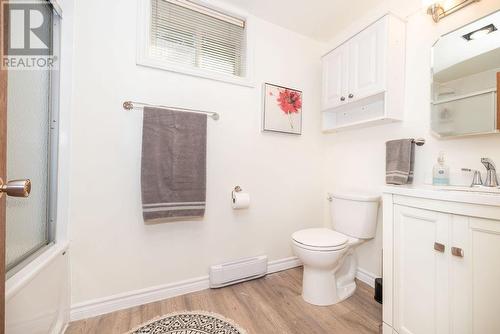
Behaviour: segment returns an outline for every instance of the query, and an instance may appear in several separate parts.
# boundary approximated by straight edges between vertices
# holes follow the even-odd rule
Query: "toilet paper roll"
[[[250,197],[248,193],[240,192],[233,192],[232,197],[232,208],[235,209],[245,209],[249,207],[250,201]]]

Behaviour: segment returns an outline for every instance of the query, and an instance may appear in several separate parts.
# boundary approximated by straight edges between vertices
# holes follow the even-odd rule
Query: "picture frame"
[[[262,123],[262,131],[266,132],[287,133],[285,134],[302,135],[302,114],[303,92],[297,89],[292,88],[269,83],[263,83],[263,100]]]

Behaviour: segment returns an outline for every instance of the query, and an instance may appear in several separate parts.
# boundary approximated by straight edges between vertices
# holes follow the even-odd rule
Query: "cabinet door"
[[[448,291],[448,246],[450,215],[437,212],[396,205],[394,210],[394,328],[400,334],[445,334],[449,332]],[[444,246],[444,249],[440,249],[439,244]]]
[[[467,334],[471,333],[486,334],[493,334],[500,333],[500,318],[499,314],[500,306],[500,221],[483,219],[454,216],[454,222],[452,246],[463,248],[463,257],[457,256],[452,256],[452,275],[451,286],[452,320],[453,334]]]
[[[469,334],[473,333],[472,328],[471,283],[471,255],[469,241],[471,236],[470,223],[470,218],[465,216],[453,215],[451,223],[451,230],[450,255],[452,251],[451,246],[455,248],[455,255],[450,256],[450,312],[451,324],[450,333],[455,334]]]
[[[328,54],[323,59],[323,108],[324,110],[336,107],[347,102],[346,89],[347,91],[347,76],[348,56],[347,54],[348,50],[347,46],[343,45]]]
[[[387,18],[372,25],[357,35],[348,43],[349,47],[349,61],[348,100],[352,101],[364,98],[381,92],[385,90],[385,66]]]

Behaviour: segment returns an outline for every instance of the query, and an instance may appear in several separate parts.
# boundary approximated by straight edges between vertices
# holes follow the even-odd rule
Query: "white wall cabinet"
[[[485,195],[399,187],[386,187],[384,198],[384,267],[383,271],[384,283],[384,301],[383,308],[384,334],[392,333],[405,334],[491,334],[500,333],[500,318],[497,313],[500,308],[500,196]]]
[[[334,108],[346,103],[347,78],[348,54],[348,50],[346,46],[341,46],[326,56],[323,60],[323,106],[326,108]]]
[[[322,106],[324,131],[335,131],[372,124],[401,120],[403,114],[404,92],[405,50],[405,23],[391,14],[387,14],[333,50],[323,57],[323,102]]]
[[[369,27],[351,39],[348,44],[349,54],[349,59],[348,74],[349,72],[347,95],[348,101],[356,101],[375,94],[382,93],[385,89],[385,71],[386,63],[385,59],[387,32],[388,19],[384,19]]]

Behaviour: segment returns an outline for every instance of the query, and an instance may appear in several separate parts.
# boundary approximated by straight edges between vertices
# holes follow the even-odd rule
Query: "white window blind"
[[[246,77],[246,61],[245,56],[246,50],[245,21],[185,0],[151,0],[150,56],[174,66],[198,69],[239,77]]]

